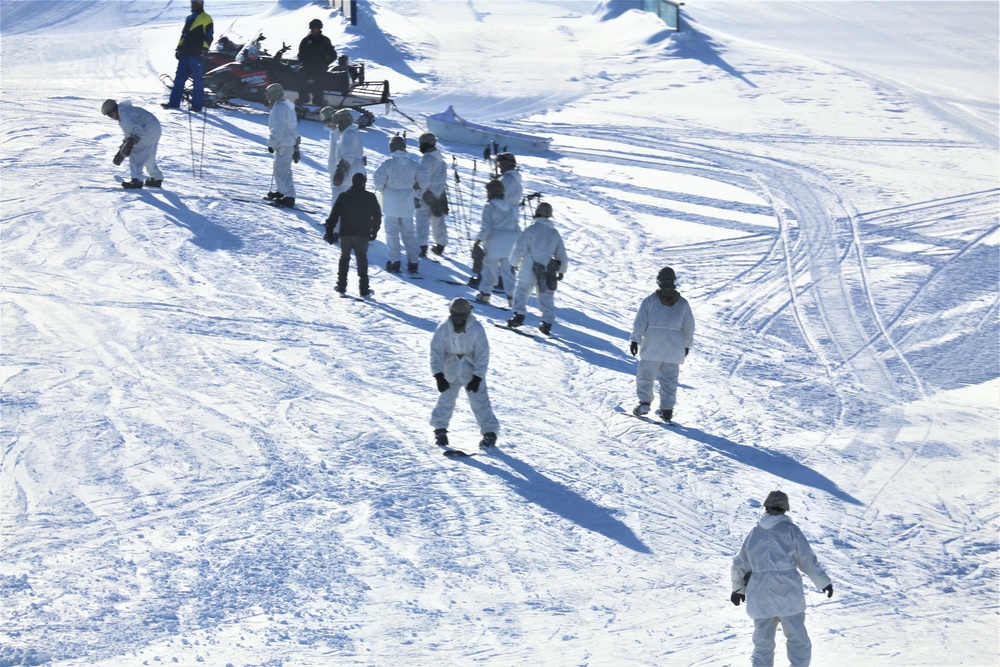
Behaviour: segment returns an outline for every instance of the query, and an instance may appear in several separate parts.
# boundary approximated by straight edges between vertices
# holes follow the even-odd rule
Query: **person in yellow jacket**
[[[204,58],[207,54],[214,37],[214,29],[212,17],[204,11],[204,0],[191,0],[191,13],[186,20],[175,53],[178,63],[169,101],[161,106],[170,109],[179,109],[186,82],[190,77],[192,85],[191,111],[200,112],[204,104],[204,89],[203,78]]]

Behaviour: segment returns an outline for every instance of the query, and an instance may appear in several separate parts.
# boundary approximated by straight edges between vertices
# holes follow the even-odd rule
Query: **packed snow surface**
[[[395,100],[363,134],[370,171],[386,158],[388,137],[406,131],[412,153],[425,116],[453,106],[468,120],[554,140],[546,153],[517,155],[526,190],[551,202],[572,262],[558,291],[554,341],[487,328],[493,352],[487,381],[502,428],[497,452],[450,461],[434,446],[428,419],[437,395],[427,359],[430,337],[452,298],[473,293],[443,280],[465,281],[490,167],[480,145],[442,144],[450,172],[452,242],[440,262],[422,261],[420,281],[386,274],[384,236],[371,246],[373,303],[334,294],[337,250],[321,240],[329,193],[326,128],[302,121],[303,159],[294,169],[302,211],[280,211],[255,201],[271,187],[264,109],[210,109],[204,116],[160,109],[187,3],[176,0],[2,0],[2,399],[0,665],[474,665],[748,665],[752,621],[729,601],[729,566],[768,491],[780,488],[836,587],[832,600],[807,587],[815,665],[997,665],[998,646],[998,294],[998,5],[994,2],[691,2],[679,34],[624,2],[359,0],[360,21],[352,27],[322,1],[210,0],[217,35],[248,38],[261,28],[270,51],[302,39],[311,18],[375,80],[389,79]],[[635,310],[665,265],[674,267],[699,324],[670,428],[633,419],[635,362],[627,347]],[[122,191],[112,159],[122,134],[98,109],[107,97],[132,100],[161,118],[163,190]],[[463,398],[451,425],[451,442],[472,452],[480,435]],[[474,317],[501,320],[508,312],[477,305]]]

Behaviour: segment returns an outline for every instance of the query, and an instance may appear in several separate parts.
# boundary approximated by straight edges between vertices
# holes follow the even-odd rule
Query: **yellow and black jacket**
[[[213,22],[211,16],[203,11],[196,11],[189,15],[185,22],[177,48],[177,56],[198,56],[210,47],[213,40]]]

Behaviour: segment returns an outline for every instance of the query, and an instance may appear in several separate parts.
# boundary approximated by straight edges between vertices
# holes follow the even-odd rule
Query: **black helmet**
[[[117,102],[113,99],[106,99],[102,104],[101,111],[103,115],[110,117],[113,112],[117,111],[118,107]]]
[[[323,25],[322,21],[318,19],[314,19],[309,22],[308,27],[311,29],[322,29]]]
[[[553,213],[552,206],[547,202],[540,202],[536,208],[534,215],[537,218],[541,217],[546,218],[551,218]]]

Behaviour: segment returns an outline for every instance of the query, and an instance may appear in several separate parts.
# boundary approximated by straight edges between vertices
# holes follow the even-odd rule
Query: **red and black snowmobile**
[[[259,45],[265,38],[259,32],[255,37],[240,48],[233,61],[212,69],[204,75],[204,84],[212,93],[205,101],[226,102],[237,99],[266,104],[265,88],[272,83],[279,83],[285,90],[285,98],[295,102],[302,87],[297,60],[283,60],[284,53],[292,47],[285,45],[272,57]],[[364,64],[355,64],[345,69],[333,68],[326,73],[323,86],[323,105],[312,107],[295,104],[300,118],[318,119],[320,107],[346,108],[359,112],[358,125],[364,127],[371,125],[376,117],[364,107],[380,104],[391,105],[389,81],[369,82],[364,81]],[[225,47],[230,49],[231,42],[217,52],[223,57]]]

